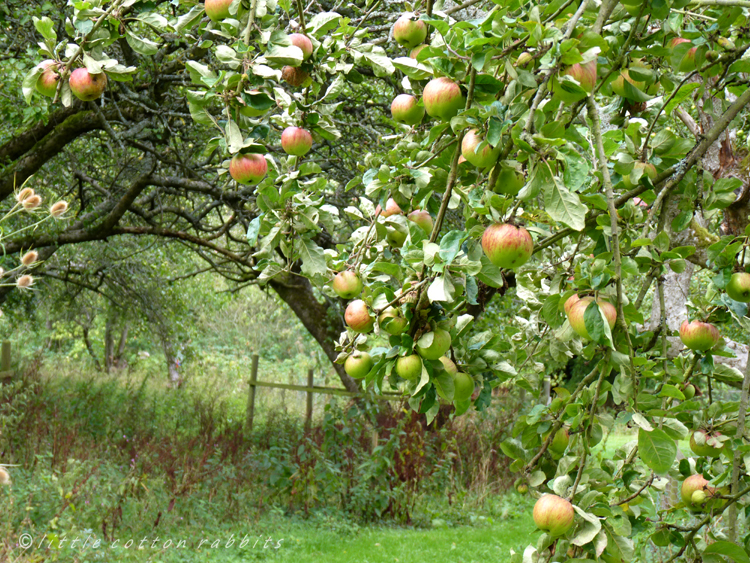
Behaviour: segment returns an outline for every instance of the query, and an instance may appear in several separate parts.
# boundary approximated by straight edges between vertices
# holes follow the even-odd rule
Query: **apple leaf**
[[[591,542],[599,533],[602,528],[601,523],[598,517],[584,511],[577,506],[573,505],[573,507],[578,515],[584,520],[584,526],[579,530],[577,534],[571,542],[573,545],[582,546]]]
[[[750,558],[745,550],[738,545],[728,541],[716,541],[710,545],[704,550],[703,554],[717,554],[726,556],[730,558],[736,563],[750,563]]]
[[[310,239],[302,239],[300,246],[300,254],[302,261],[302,273],[308,276],[315,276],[316,274],[325,275],[327,271],[327,268],[323,249]]]
[[[439,396],[445,400],[452,402],[455,390],[453,376],[444,370],[440,372],[441,373],[432,379],[433,383]]]
[[[560,222],[577,231],[583,230],[585,226],[585,220],[588,209],[581,201],[578,195],[570,190],[562,184],[556,176],[552,176],[552,182],[545,182],[543,187],[544,195],[545,210],[553,220]]]
[[[671,438],[662,430],[656,428],[649,432],[640,427],[638,435],[638,444],[640,457],[648,467],[658,474],[665,474],[671,467],[676,457],[677,449],[675,440]]]

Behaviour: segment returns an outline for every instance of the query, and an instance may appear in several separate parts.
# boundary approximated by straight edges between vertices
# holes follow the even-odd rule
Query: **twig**
[[[743,439],[747,437],[746,418],[746,414],[750,392],[750,352],[749,350],[745,375],[743,380],[741,397],[737,422],[737,434]],[[739,448],[735,448],[733,457],[732,472],[731,493],[736,495],[739,484],[739,476],[743,453]],[[729,532],[729,541],[734,542],[736,535],[736,527],[737,513],[736,506],[732,505],[730,509],[728,522]]]

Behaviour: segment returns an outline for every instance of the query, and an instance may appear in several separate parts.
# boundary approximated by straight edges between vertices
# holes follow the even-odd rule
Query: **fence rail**
[[[373,395],[363,392],[352,392],[342,388],[319,386],[314,386],[314,370],[310,369],[307,375],[307,386],[300,385],[258,381],[258,372],[259,356],[254,354],[252,358],[250,379],[248,382],[249,388],[246,419],[246,430],[252,430],[254,418],[257,389],[260,387],[304,392],[307,394],[306,401],[306,410],[305,427],[309,429],[312,421],[313,411],[313,398],[315,394],[319,394],[348,397],[368,397],[372,399],[384,401],[403,400],[404,396],[398,393],[383,393],[379,395]]]

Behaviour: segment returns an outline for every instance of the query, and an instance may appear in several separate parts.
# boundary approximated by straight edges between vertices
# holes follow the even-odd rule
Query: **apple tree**
[[[412,408],[433,420],[441,403],[452,403],[455,415],[490,407],[493,388],[510,385],[539,398],[550,373],[576,359],[589,373],[576,381],[561,381],[551,397],[530,406],[501,446],[520,482],[540,496],[533,513],[542,535],[513,561],[648,561],[657,549],[664,560],[747,561],[744,509],[750,486],[746,420],[749,384],[745,343],[750,277],[745,271],[750,193],[742,131],[749,101],[747,3],[743,0],[560,0],[536,2],[472,0],[458,5],[429,1],[398,7],[373,0],[362,6],[282,0],[208,0],[204,3],[88,0],[34,16],[39,56],[22,81],[22,93],[44,119],[28,122],[0,148],[6,168],[0,186],[3,197],[71,145],[95,130],[101,149],[86,148],[106,182],[88,172],[86,163],[69,154],[81,191],[79,219],[62,233],[29,235],[8,243],[7,249],[36,246],[46,259],[63,247],[127,236],[161,237],[188,245],[213,270],[239,284],[259,284],[275,290],[319,341],[350,389],[402,390]],[[636,429],[638,438],[605,458],[594,449],[617,424]],[[490,319],[494,299],[513,296],[519,304],[513,315]],[[689,438],[693,456],[678,460],[678,440]],[[740,388],[739,398],[717,390]]]

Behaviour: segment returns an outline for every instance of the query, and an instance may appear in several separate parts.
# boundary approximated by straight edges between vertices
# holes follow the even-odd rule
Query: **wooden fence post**
[[[9,372],[11,369],[11,343],[8,341],[4,341],[2,344],[2,349],[0,359],[0,367],[3,372]]]
[[[253,426],[254,411],[255,405],[257,374],[258,376],[258,367],[259,357],[256,353],[252,355],[251,376],[249,386],[249,390],[246,420],[246,431],[251,431]]]
[[[313,411],[313,399],[314,395],[312,390],[314,382],[314,373],[313,369],[309,369],[308,373],[307,384],[308,389],[307,394],[307,405],[306,412],[305,429],[308,430],[311,428]]]

